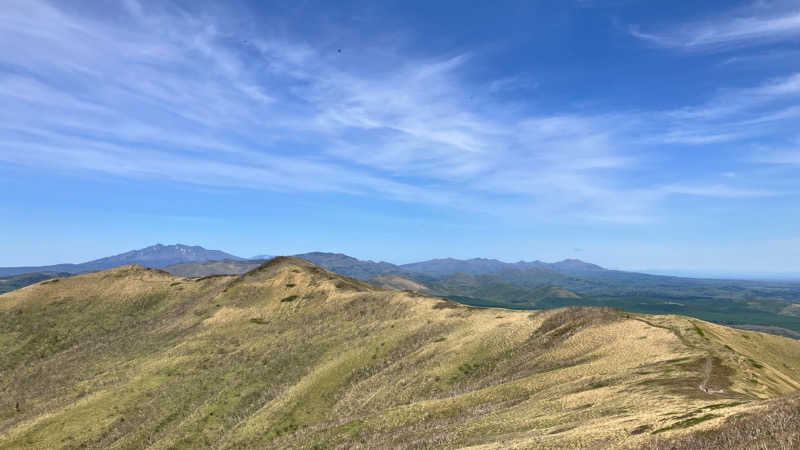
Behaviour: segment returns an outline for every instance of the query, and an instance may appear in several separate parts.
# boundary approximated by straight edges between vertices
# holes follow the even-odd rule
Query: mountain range
[[[464,260],[446,258],[399,265],[381,261],[365,261],[339,253],[312,252],[295,255],[334,272],[380,286],[413,290],[421,293],[443,297],[474,306],[491,306],[524,309],[554,308],[572,305],[609,306],[642,313],[680,314],[720,323],[800,338],[800,283],[684,278],[611,270],[573,258],[553,263],[537,261],[508,263],[493,259],[479,258]],[[267,259],[245,259],[225,252],[178,244],[166,246],[161,244],[80,264],[0,269],[0,292],[18,288],[65,272],[72,274],[93,271],[125,264],[135,264],[162,269],[174,275],[186,277],[243,274],[256,268]]]
[[[547,269],[566,274],[586,274],[604,272],[605,268],[575,259],[569,259],[554,263],[545,263],[540,261],[508,263],[494,259],[478,258],[463,260],[445,258],[400,265],[384,262],[364,261],[339,253],[311,252],[294,255],[341,273],[361,279],[367,279],[380,274],[410,272],[437,275],[446,275],[456,273],[479,274],[493,274],[513,269]],[[0,268],[0,276],[9,276],[23,273],[42,272],[65,272],[73,274],[106,269],[131,264],[138,264],[148,267],[159,268],[182,263],[227,260],[234,261],[267,260],[274,256],[260,255],[250,258],[243,258],[218,250],[208,250],[199,246],[189,246],[181,244],[167,245],[157,244],[145,248],[77,264],[60,264],[44,266],[10,267]]]
[[[678,315],[647,315],[603,307],[574,307],[529,311],[474,307],[416,292],[382,288],[327,270],[304,259],[279,256],[243,274],[182,278],[160,270],[131,265],[44,281],[0,296],[0,449],[77,448],[633,448],[670,449],[702,439],[709,447],[793,448],[800,415],[793,392],[800,390],[800,341],[730,328]],[[484,275],[458,274],[462,286],[480,283]]]

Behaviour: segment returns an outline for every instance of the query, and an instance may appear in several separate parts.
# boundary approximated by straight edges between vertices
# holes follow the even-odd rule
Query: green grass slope
[[[680,316],[645,316],[604,308],[569,308],[534,312],[476,308],[408,292],[381,289],[328,271],[296,258],[278,258],[244,275],[184,279],[161,271],[129,266],[33,285],[0,297],[0,449],[39,448],[239,448],[561,448],[565,446],[599,448],[639,445],[725,424],[727,417],[761,407],[765,401],[800,389],[800,342],[750,331],[736,330]]]

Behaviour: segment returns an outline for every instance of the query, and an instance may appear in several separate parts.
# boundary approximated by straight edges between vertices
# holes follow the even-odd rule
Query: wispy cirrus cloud
[[[789,167],[800,168],[800,135],[795,135],[793,139],[783,145],[770,146],[758,145],[751,154],[752,161],[760,164],[764,164]]]
[[[755,86],[719,88],[705,102],[648,115],[648,125],[647,142],[679,145],[708,146],[717,144],[750,143],[783,136],[785,129],[793,127],[800,117],[800,72],[775,78],[767,79]],[[659,123],[656,127],[652,128],[652,123]]]
[[[675,118],[700,119],[711,119],[726,118],[738,113],[744,112],[765,106],[772,107],[786,105],[793,107],[800,96],[800,72],[794,74],[766,81],[755,87],[732,89],[723,89],[704,105],[687,107],[673,112]]]
[[[774,196],[775,192],[765,189],[745,189],[732,187],[728,185],[718,184],[714,185],[670,185],[663,188],[664,192],[671,194],[680,194],[698,196],[709,196],[721,198],[739,198],[762,197],[767,197]]]
[[[800,38],[800,10],[797,6],[775,10],[771,7],[767,12],[756,5],[743,10],[729,13],[728,17],[716,17],[705,21],[693,22],[654,31],[646,30],[639,26],[631,26],[628,31],[635,37],[658,46],[686,50],[719,50]]]
[[[57,3],[11,0],[0,5],[0,39],[9,50],[0,53],[0,160],[19,164],[101,172],[130,177],[148,177],[200,184],[295,192],[332,192],[493,212],[498,195],[518,209],[534,210],[558,217],[638,223],[648,221],[653,207],[667,196],[677,194],[718,197],[752,197],[754,190],[718,185],[675,188],[681,180],[642,182],[649,163],[644,150],[653,143],[639,137],[656,129],[666,143],[701,144],[736,139],[736,133],[719,124],[701,123],[685,130],[682,121],[731,114],[769,98],[793,94],[799,79],[790,78],[737,94],[750,104],[715,114],[730,104],[694,106],[679,111],[634,113],[521,112],[497,100],[472,101],[471,85],[461,77],[480,56],[466,53],[409,58],[398,48],[373,49],[363,44],[360,56],[349,57],[320,44],[261,30],[245,33],[222,21],[216,22],[182,11],[127,0],[121,12],[127,20],[115,22],[66,10]],[[496,80],[496,91],[519,84],[518,78]],[[379,70],[364,62],[375,57],[392,70]]]

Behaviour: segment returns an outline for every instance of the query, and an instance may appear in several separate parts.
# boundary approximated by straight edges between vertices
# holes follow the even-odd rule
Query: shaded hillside
[[[27,273],[16,275],[0,277],[0,294],[14,290],[49,279],[60,277],[70,276],[71,274],[64,272],[36,272],[34,273]]]
[[[6,276],[34,272],[65,272],[73,274],[106,269],[124,265],[135,264],[157,268],[179,263],[195,261],[218,260],[226,259],[233,260],[243,259],[218,250],[208,250],[198,246],[188,246],[180,244],[170,245],[157,244],[152,246],[79,264],[61,264],[48,266],[30,267],[14,267],[0,268],[0,276]]]
[[[381,447],[400,448],[486,446],[490,448],[571,446],[593,448],[633,444],[718,425],[733,414],[752,410],[768,399],[800,389],[800,342],[754,332],[737,330],[676,316],[644,316],[603,308],[575,308],[533,312],[472,308],[418,294],[377,288],[294,258],[277,258],[243,275],[185,279],[157,270],[128,266],[34,285],[0,296],[0,448],[326,448]]]

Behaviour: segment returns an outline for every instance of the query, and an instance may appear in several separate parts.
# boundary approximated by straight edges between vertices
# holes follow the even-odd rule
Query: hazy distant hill
[[[679,316],[650,316],[603,308],[574,308],[533,311],[476,308],[418,294],[377,288],[295,258],[277,258],[245,274],[187,279],[135,265],[43,282],[0,296],[0,393],[0,449],[51,448],[465,448],[611,448],[646,446],[653,440],[724,426],[727,419],[775,405],[766,401],[800,389],[800,341],[729,328]],[[739,434],[737,445],[771,444],[772,435]]]
[[[507,269],[512,265],[494,259],[478,258],[466,260],[462,260],[450,258],[442,258],[419,262],[401,265],[402,269],[413,272],[422,273],[433,276],[449,275],[454,273],[477,274],[493,274]]]
[[[61,264],[48,266],[30,267],[16,267],[0,268],[0,276],[4,276],[34,272],[59,272],[78,273],[90,271],[101,270],[128,264],[138,264],[150,267],[158,268],[178,263],[195,261],[218,260],[226,259],[235,260],[242,260],[244,259],[218,250],[208,250],[198,246],[188,246],[180,244],[170,245],[157,244],[152,246],[79,264]]]
[[[606,272],[609,270],[600,266],[582,261],[578,259],[567,259],[554,263],[544,263],[547,267],[565,274],[597,274]],[[527,263],[521,262],[517,265],[523,265]]]
[[[549,270],[563,274],[575,275],[582,274],[600,274],[608,270],[601,267],[575,259],[569,259],[554,263],[547,263],[539,261],[508,263],[494,259],[478,258],[463,260],[448,258],[443,258],[401,265],[399,267],[404,270],[432,275],[447,275],[458,273],[473,274],[477,275],[496,274],[511,270]]]

